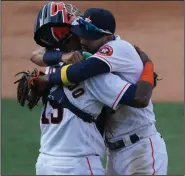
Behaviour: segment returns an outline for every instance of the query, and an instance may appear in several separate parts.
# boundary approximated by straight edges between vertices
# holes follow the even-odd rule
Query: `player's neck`
[[[106,37],[106,40],[104,40],[104,44],[105,44],[113,40],[115,40],[115,36],[114,35],[110,35]]]

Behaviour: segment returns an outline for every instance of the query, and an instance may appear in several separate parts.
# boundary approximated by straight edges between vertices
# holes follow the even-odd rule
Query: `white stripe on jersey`
[[[116,98],[112,106],[112,109],[115,110],[117,105],[124,94],[128,88],[131,84],[128,83],[125,85],[124,86],[120,93]]]

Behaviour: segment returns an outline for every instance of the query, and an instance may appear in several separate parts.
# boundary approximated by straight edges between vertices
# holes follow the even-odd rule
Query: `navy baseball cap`
[[[105,9],[99,8],[90,8],[86,10],[83,16],[77,19],[78,25],[73,25],[71,28],[71,33],[72,33],[78,36],[87,40],[96,40],[101,38],[106,35],[112,35],[115,33],[116,25],[115,19],[112,13],[109,11]]]

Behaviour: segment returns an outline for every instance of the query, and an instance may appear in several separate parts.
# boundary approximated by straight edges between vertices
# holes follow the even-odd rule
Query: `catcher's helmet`
[[[70,28],[71,24],[76,18],[76,16],[80,16],[82,15],[80,11],[75,7],[70,4],[65,4],[62,2],[50,2],[42,7],[37,16],[35,24],[34,33],[34,39],[37,44],[44,47],[55,47],[60,43],[65,43],[65,41],[69,39],[71,35],[70,32]]]

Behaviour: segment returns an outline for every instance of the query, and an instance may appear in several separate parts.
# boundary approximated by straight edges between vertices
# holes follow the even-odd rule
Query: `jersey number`
[[[62,121],[63,117],[63,108],[60,107],[60,109],[57,104],[53,103],[52,103],[49,101],[45,104],[44,109],[44,110],[42,114],[41,120],[42,124],[58,124]],[[46,117],[46,110],[50,104],[50,106],[51,106],[53,110],[52,109],[52,113],[51,113],[49,118]]]
[[[45,104],[44,109],[44,110],[42,114],[41,120],[42,124],[57,124],[61,123],[61,122],[63,118],[63,110],[64,112],[63,108],[60,107],[56,104],[49,101]],[[83,88],[79,88],[75,90],[74,90],[77,87],[79,86],[79,84],[75,84],[77,85],[69,86],[68,88],[71,92],[73,89],[74,91],[72,93],[73,98],[77,98],[84,94],[85,90]],[[51,113],[49,118],[46,117],[46,110],[49,105],[53,108],[53,112]],[[50,121],[49,119],[51,119],[51,123]]]
[[[72,93],[73,98],[75,98],[75,99],[79,97],[85,93],[85,90],[83,88],[78,88],[78,89],[76,89],[79,86],[79,84],[75,84],[76,85],[68,86],[68,88],[70,91],[73,91]],[[75,88],[76,90],[74,90]],[[74,90],[74,91],[73,90]]]

